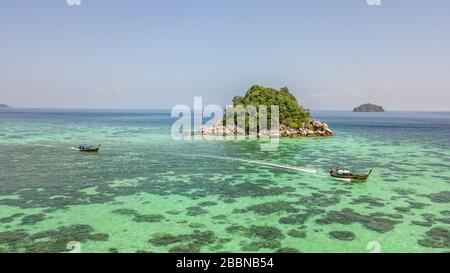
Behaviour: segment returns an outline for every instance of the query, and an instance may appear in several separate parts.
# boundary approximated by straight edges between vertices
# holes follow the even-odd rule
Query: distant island
[[[245,107],[252,105],[257,106],[262,105],[266,105],[268,109],[268,128],[270,128],[270,105],[279,105],[279,136],[301,136],[305,137],[314,136],[330,136],[334,135],[333,131],[329,128],[327,124],[317,120],[313,120],[309,110],[300,105],[294,95],[292,95],[287,87],[284,87],[279,90],[258,85],[254,85],[246,92],[245,96],[235,96],[232,100],[234,107],[241,106]],[[203,135],[249,135],[248,122],[248,118],[246,121],[246,129],[236,126],[236,116],[234,125],[225,124],[224,120],[221,120],[212,126],[204,126],[199,129],[197,133]],[[261,130],[257,129],[257,136],[271,136],[277,134],[269,130]]]
[[[0,104],[0,109],[2,109],[11,108],[11,107],[5,104]]]
[[[373,104],[367,103],[354,108],[353,112],[385,112],[384,108],[381,106]]]

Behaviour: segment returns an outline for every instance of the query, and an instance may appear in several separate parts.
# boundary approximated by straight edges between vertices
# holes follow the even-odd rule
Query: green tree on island
[[[309,124],[311,117],[310,112],[299,104],[296,98],[292,95],[287,87],[284,87],[279,90],[258,85],[254,85],[246,92],[245,96],[235,96],[233,99],[233,106],[235,107],[241,105],[245,107],[251,105],[256,106],[258,112],[259,110],[259,105],[266,105],[268,110],[268,124],[270,127],[270,119],[271,115],[270,108],[271,105],[279,105],[279,120],[280,124],[288,126],[292,128],[298,128],[303,124]]]

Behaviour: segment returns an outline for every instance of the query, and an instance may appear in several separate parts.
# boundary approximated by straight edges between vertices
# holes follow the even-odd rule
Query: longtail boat
[[[81,152],[98,152],[98,151],[101,146],[100,144],[96,146],[87,145],[83,144],[84,145],[80,145],[77,149]]]
[[[366,174],[353,174],[351,171],[347,170],[341,170],[338,168],[337,168],[330,171],[330,176],[337,178],[344,179],[354,180],[363,181],[367,180],[371,173],[372,173],[372,169]]]

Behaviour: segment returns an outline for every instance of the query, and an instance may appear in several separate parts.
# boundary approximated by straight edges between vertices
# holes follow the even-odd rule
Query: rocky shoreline
[[[246,135],[254,135],[258,137],[272,136],[285,137],[320,137],[333,136],[334,132],[329,128],[327,124],[322,122],[319,120],[312,120],[307,124],[302,124],[299,129],[292,128],[288,126],[280,124],[279,128],[279,132],[273,132],[269,129],[270,130],[262,130],[257,133],[248,133],[242,128],[235,125],[231,125],[223,126],[222,119],[211,126],[203,126],[199,128],[195,134],[201,135],[212,136],[226,136],[237,135],[241,136]]]

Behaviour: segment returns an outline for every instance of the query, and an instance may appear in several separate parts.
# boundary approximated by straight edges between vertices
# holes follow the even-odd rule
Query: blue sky
[[[177,104],[193,104],[193,96],[203,96],[205,103],[229,104],[233,95],[242,95],[253,83],[275,87],[288,86],[304,106],[314,109],[350,109],[360,103],[371,102],[380,104],[391,110],[450,110],[450,0],[382,0],[381,6],[369,6],[365,0],[294,0],[290,1],[244,0],[178,0],[151,1],[147,0],[81,0],[81,6],[68,6],[65,0],[11,0],[0,3],[0,102],[19,107],[155,108],[170,108]]]

